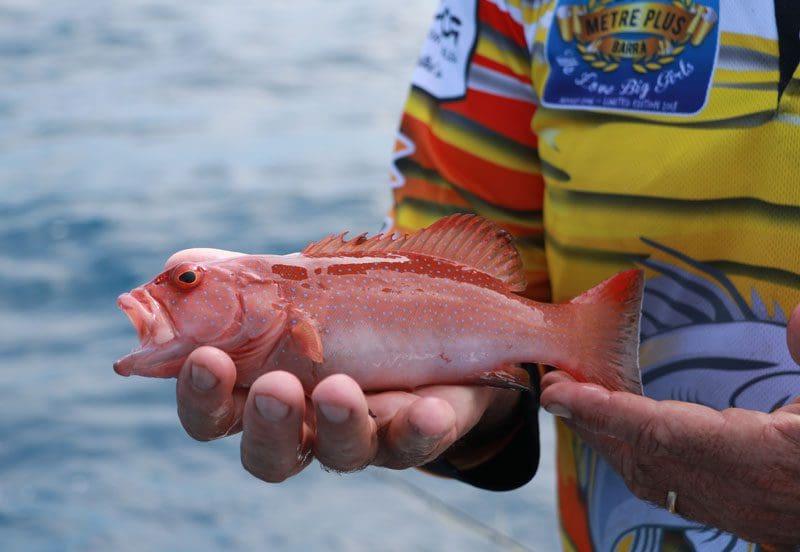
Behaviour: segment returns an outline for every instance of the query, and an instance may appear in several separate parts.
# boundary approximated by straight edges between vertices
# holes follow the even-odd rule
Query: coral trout
[[[509,234],[487,220],[471,215],[453,215],[413,234],[400,237],[382,234],[369,238],[362,235],[347,241],[343,235],[332,235],[291,255],[245,255],[206,262],[184,263],[171,267],[148,283],[120,296],[118,302],[137,330],[142,347],[114,363],[118,374],[175,378],[189,353],[200,345],[211,345],[229,353],[238,368],[237,385],[247,386],[265,372],[281,369],[296,374],[308,392],[323,378],[334,373],[348,374],[366,391],[413,388],[433,384],[478,384],[527,389],[530,377],[519,363],[542,363],[563,369],[580,381],[594,382],[611,389],[642,393],[637,355],[643,276],[639,269],[620,273],[565,304],[537,303],[514,293],[526,289],[521,260]]]

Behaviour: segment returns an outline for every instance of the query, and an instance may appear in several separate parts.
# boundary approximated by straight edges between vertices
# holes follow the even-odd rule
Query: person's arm
[[[800,545],[800,398],[770,413],[734,408],[718,411],[699,405],[675,401],[658,401],[623,392],[610,392],[595,385],[578,383],[561,371],[543,376],[541,402],[545,409],[558,416],[594,449],[605,457],[636,496],[665,508],[669,491],[675,492],[674,510],[679,515],[732,533],[752,542],[782,545]],[[788,323],[787,340],[792,357],[800,365],[800,309],[798,305]]]

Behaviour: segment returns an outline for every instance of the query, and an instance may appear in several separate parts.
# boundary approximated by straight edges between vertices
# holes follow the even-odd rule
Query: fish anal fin
[[[291,322],[291,326],[290,333],[294,344],[299,352],[307,357],[315,363],[320,364],[324,361],[322,340],[317,329],[311,320],[307,318],[294,318]]]
[[[524,291],[526,284],[521,258],[509,233],[492,222],[473,214],[456,214],[441,219],[428,227],[408,235],[380,234],[367,239],[364,234],[350,240],[344,240],[345,234],[329,236],[306,247],[302,252],[306,256],[315,257],[332,255],[363,254],[371,252],[388,252],[424,254],[454,261],[481,271],[503,282],[510,291]]]
[[[516,364],[505,364],[488,371],[477,374],[473,382],[474,383],[495,387],[513,389],[524,391],[530,391],[530,375],[527,370]]]

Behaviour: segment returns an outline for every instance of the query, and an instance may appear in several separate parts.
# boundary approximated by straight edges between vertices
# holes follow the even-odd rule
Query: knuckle
[[[238,421],[233,418],[233,413],[228,410],[222,410],[215,412],[199,412],[179,407],[178,412],[181,423],[184,429],[189,436],[198,441],[205,442],[210,441],[225,436],[237,425]]]
[[[369,456],[358,451],[339,451],[333,454],[320,450],[314,449],[314,455],[325,470],[340,473],[348,473],[360,471],[367,467],[370,463]]]
[[[454,427],[443,435],[435,436],[423,436],[416,432],[405,435],[405,438],[389,445],[390,452],[388,456],[389,461],[385,465],[392,468],[401,469],[417,467],[432,461],[449,449],[451,456],[464,452],[469,449],[469,444],[464,440],[457,443],[458,435],[457,429]]]
[[[669,476],[665,472],[662,466],[648,458],[635,461],[634,465],[632,469],[631,480],[637,487],[644,488],[665,488],[668,483]]]
[[[369,466],[369,461],[363,461],[336,459],[326,459],[318,457],[320,464],[324,470],[337,473],[352,473],[360,471]]]
[[[372,462],[375,465],[391,469],[406,469],[416,467],[424,464],[435,459],[436,454],[433,453],[442,449],[437,447],[431,447],[421,451],[418,447],[411,445],[394,443],[383,440],[379,445],[376,455]]]
[[[270,483],[279,483],[285,481],[292,473],[292,468],[276,469],[267,465],[268,461],[259,455],[252,454],[248,452],[247,448],[243,446],[240,455],[242,466],[248,473],[261,480]]]
[[[767,428],[771,435],[777,436],[783,444],[796,453],[800,452],[800,416],[796,415],[773,415]],[[764,441],[770,441],[770,435],[766,435]]]
[[[622,459],[620,466],[620,473],[626,485],[633,494],[640,498],[662,506],[670,481],[670,476],[661,463],[649,457],[629,456]]]
[[[649,455],[653,455],[661,453],[663,449],[663,434],[662,425],[658,419],[651,417],[647,417],[644,421],[639,430],[634,440],[633,445],[634,449],[641,454]]]
[[[194,416],[189,415],[185,412],[179,411],[179,418],[184,429],[189,436],[194,439],[201,442],[206,442],[214,439],[215,435],[206,424],[199,423],[198,419]]]
[[[376,430],[363,427],[358,427],[340,431],[333,429],[326,431],[319,430],[313,448],[313,454],[326,469],[342,473],[352,472],[361,470],[370,464],[377,451],[378,445],[378,436]]]
[[[200,442],[208,442],[214,440],[215,437],[211,435],[189,425],[183,424],[184,429],[189,436],[193,439]]]
[[[424,464],[434,459],[432,451],[408,450],[395,450],[385,458],[382,464],[385,467],[396,469],[403,469],[416,467]]]
[[[626,456],[621,459],[619,466],[619,471],[626,485],[633,493],[638,495],[639,494],[635,491],[640,488],[640,481],[635,474],[635,463],[631,456]]]
[[[589,429],[596,431],[600,431],[604,429],[608,423],[609,417],[603,413],[598,411],[593,411],[595,412],[588,413],[582,421],[583,424]]]
[[[323,464],[323,468],[327,471],[330,471],[343,474],[356,473],[365,469],[370,465],[368,462],[365,462],[360,464],[354,464],[343,467],[337,468],[332,468],[328,466]]]
[[[268,483],[280,483],[284,481],[288,478],[288,474],[278,474],[262,470],[243,461],[242,463],[245,470],[252,475],[257,478]]]

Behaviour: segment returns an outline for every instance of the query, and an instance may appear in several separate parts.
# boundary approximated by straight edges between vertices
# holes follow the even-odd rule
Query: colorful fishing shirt
[[[779,30],[774,0],[444,0],[438,7],[418,61],[395,146],[392,180],[395,200],[391,224],[402,230],[416,229],[452,212],[474,212],[494,220],[513,233],[523,258],[531,299],[566,301],[617,271],[636,266],[646,269],[647,285],[643,310],[641,358],[645,394],[651,398],[690,401],[721,410],[731,406],[770,412],[800,395],[800,368],[790,359],[785,340],[787,315],[800,301],[800,71],[796,71],[797,27]],[[558,483],[562,544],[569,551],[755,550],[758,546],[681,518],[635,498],[613,470],[564,426],[558,423]]]

